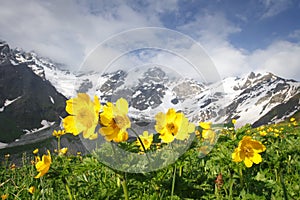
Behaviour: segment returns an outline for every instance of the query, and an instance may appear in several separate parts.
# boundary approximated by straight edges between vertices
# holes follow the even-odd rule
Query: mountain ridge
[[[237,126],[249,123],[255,126],[282,120],[292,115],[300,108],[298,99],[300,84],[296,80],[282,78],[271,73],[258,73],[250,72],[244,77],[228,77],[214,83],[203,83],[189,78],[179,79],[170,78],[162,69],[154,65],[136,74],[129,76],[128,72],[120,69],[114,72],[100,73],[102,72],[76,73],[62,69],[49,59],[45,60],[34,53],[27,53],[20,50],[10,50],[7,44],[0,43],[0,60],[9,63],[14,66],[27,65],[29,69],[42,79],[45,82],[49,81],[53,87],[67,99],[73,97],[79,92],[83,92],[92,95],[97,95],[103,104],[107,101],[115,101],[121,97],[126,98],[130,103],[129,115],[136,120],[149,120],[154,117],[157,112],[164,111],[168,108],[172,107],[185,113],[192,122],[203,121],[212,121],[216,123],[225,123],[233,119],[237,119]],[[137,80],[132,82],[132,76]],[[287,112],[282,112],[284,107]]]
[[[0,106],[1,110],[0,115],[0,142],[11,142],[23,135],[28,130],[42,127],[45,121],[59,123],[60,117],[64,117],[66,114],[64,110],[66,98],[63,95],[56,91],[55,87],[47,80],[42,77],[35,74],[31,68],[26,63],[12,64],[10,58],[12,52],[9,49],[7,45],[0,45],[0,92]]]

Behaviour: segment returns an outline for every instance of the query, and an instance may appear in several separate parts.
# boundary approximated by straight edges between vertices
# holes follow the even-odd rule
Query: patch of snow
[[[15,66],[19,65],[19,63],[15,62],[16,61],[12,59],[11,58],[10,63]]]
[[[3,112],[6,106],[7,107],[8,106],[22,97],[23,96],[20,96],[12,100],[6,99],[3,106],[1,107],[0,108],[0,112]]]
[[[38,132],[42,130],[44,130],[50,127],[56,123],[54,122],[50,122],[46,120],[42,120],[41,123],[42,127],[40,128],[36,128],[29,130],[24,129],[23,131],[25,132],[25,136],[26,135]]]
[[[10,100],[6,99],[4,105],[4,107],[7,107],[8,106],[22,97],[23,96],[20,96],[12,100]]]
[[[5,143],[0,142],[0,149],[4,148],[9,144]]]
[[[49,95],[50,100],[52,103],[53,105],[55,103],[53,98],[50,96]]]

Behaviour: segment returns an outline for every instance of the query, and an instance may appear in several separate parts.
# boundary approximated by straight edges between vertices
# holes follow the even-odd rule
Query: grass
[[[49,172],[39,179],[33,178],[38,174],[34,164],[34,154],[24,157],[22,165],[15,167],[8,156],[0,167],[0,195],[8,195],[8,199],[118,199],[139,199],[143,200],[170,199],[275,199],[300,199],[300,149],[299,140],[300,132],[298,124],[288,122],[254,128],[248,125],[238,129],[230,128],[225,128],[220,132],[217,143],[206,156],[204,141],[196,137],[188,150],[174,163],[162,169],[146,173],[127,173],[118,171],[106,166],[90,155],[83,156],[79,155],[58,155],[52,151],[52,163]],[[243,162],[233,162],[231,155],[241,139],[247,135],[267,146],[262,154],[262,162],[247,168]],[[119,145],[133,152],[138,151],[138,147],[133,143]],[[158,151],[162,150],[153,144],[151,150]],[[36,190],[31,194],[28,190],[32,185]]]

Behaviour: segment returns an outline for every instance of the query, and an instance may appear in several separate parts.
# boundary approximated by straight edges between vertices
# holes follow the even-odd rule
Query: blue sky
[[[187,0],[145,1],[139,0],[117,1],[105,0],[79,1],[71,0],[61,1],[57,0],[51,1],[37,1],[29,0],[25,2],[20,0],[2,1],[0,9],[0,39],[7,41],[13,47],[20,47],[27,51],[33,50],[42,56],[50,58],[55,61],[64,63],[70,68],[76,69],[97,45],[112,35],[131,29],[145,27],[162,27],[181,32],[192,38],[202,46],[215,64],[217,69],[222,77],[233,76],[240,76],[251,71],[260,72],[269,71],[285,78],[300,80],[300,0],[251,0],[247,1],[231,0]]]

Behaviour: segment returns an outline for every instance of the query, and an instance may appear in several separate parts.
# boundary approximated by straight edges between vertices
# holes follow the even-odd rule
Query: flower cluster
[[[108,141],[112,141],[117,142],[126,141],[128,137],[127,129],[130,128],[131,124],[129,119],[127,115],[128,109],[128,104],[126,100],[122,98],[117,101],[115,106],[112,102],[107,102],[105,106],[101,106],[100,102],[97,96],[94,96],[94,101],[92,101],[88,95],[84,93],[79,93],[77,97],[67,100],[66,110],[70,115],[63,119],[63,126],[66,132],[71,133],[76,136],[82,133],[84,138],[90,139],[92,140],[97,138],[100,133]],[[97,131],[96,128],[101,124],[101,128]]]
[[[116,105],[114,105],[110,102],[107,102],[105,106],[103,107],[103,111],[100,115],[100,123],[102,126],[100,129],[100,134],[105,137],[106,140],[109,141],[119,142],[126,141],[128,138],[128,134],[127,129],[131,127],[131,124],[129,119],[127,115],[128,111],[128,103],[125,99],[121,98],[121,99],[117,100]]]
[[[66,101],[66,111],[70,115],[63,119],[62,124],[64,128],[64,131],[53,132],[53,135],[59,138],[62,135],[66,132],[71,133],[76,136],[82,133],[83,137],[91,140],[95,139],[100,135],[104,137],[107,142],[122,142],[128,140],[128,129],[131,129],[131,123],[129,117],[127,116],[128,112],[128,102],[123,98],[118,99],[115,104],[111,102],[107,102],[105,105],[101,105],[98,97],[94,96],[94,101],[92,101],[88,95],[84,93],[79,93],[77,96]],[[156,122],[155,129],[159,135],[159,138],[165,143],[171,143],[174,139],[181,140],[189,139],[189,134],[195,131],[195,125],[189,122],[183,113],[174,111],[176,110],[172,108],[165,113],[161,112],[155,116]],[[144,132],[143,135],[138,136],[136,143],[140,148],[141,152],[149,149],[153,141],[153,134],[148,135],[148,132]]]

